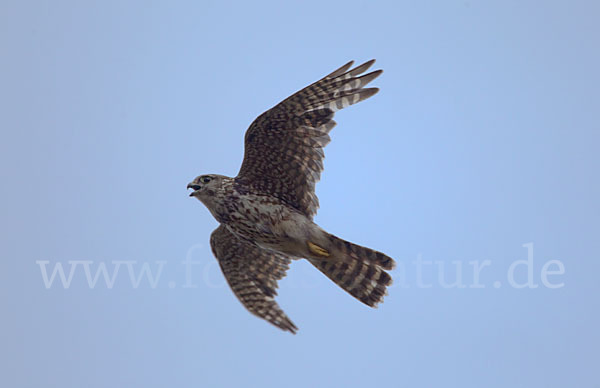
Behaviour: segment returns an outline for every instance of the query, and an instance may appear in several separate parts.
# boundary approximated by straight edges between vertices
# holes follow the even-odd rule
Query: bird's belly
[[[300,251],[303,250],[306,243],[306,238],[311,225],[315,225],[307,217],[300,213],[283,205],[271,205],[267,206],[255,206],[242,208],[230,215],[230,221],[226,224],[232,232],[244,240],[263,247],[291,255],[298,256]]]

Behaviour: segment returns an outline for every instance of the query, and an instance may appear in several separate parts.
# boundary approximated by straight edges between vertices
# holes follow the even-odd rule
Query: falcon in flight
[[[329,133],[336,124],[333,118],[335,112],[373,96],[379,89],[364,87],[382,73],[380,69],[363,75],[376,60],[372,60],[353,68],[351,61],[320,80],[294,94],[256,118],[245,134],[245,151],[241,169],[235,178],[214,174],[200,175],[186,186],[194,191],[189,195],[201,201],[221,225],[210,236],[211,248],[229,285],[239,300],[250,312],[280,328],[295,334],[297,328],[275,301],[277,281],[284,277],[292,259],[304,258],[348,293],[368,306],[374,307],[381,302],[392,279],[386,271],[394,268],[395,261],[383,253],[348,242],[325,231],[312,221],[320,204],[314,190],[323,168],[324,148],[330,141]]]

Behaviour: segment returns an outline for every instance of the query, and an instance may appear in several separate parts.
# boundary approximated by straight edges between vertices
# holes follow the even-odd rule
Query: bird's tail
[[[380,252],[354,244],[327,233],[324,239],[320,239],[319,243],[308,242],[309,249],[313,255],[307,259],[323,273],[347,292],[370,307],[374,307],[382,301],[387,292],[386,287],[392,284],[392,277],[384,270],[390,270],[394,268],[395,264],[394,260],[388,256]]]

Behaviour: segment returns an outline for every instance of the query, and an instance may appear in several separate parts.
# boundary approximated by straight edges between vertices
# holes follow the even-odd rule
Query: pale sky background
[[[600,387],[599,218],[600,6],[595,1],[398,1],[382,2],[18,1],[0,2],[0,160],[1,304],[0,387],[370,387]],[[385,73],[373,83],[382,89],[375,97],[338,113],[331,143],[326,150],[325,171],[316,189],[322,203],[316,221],[336,235],[386,252],[400,263],[386,302],[374,311],[349,296],[304,261],[295,262],[281,285],[278,301],[301,331],[294,337],[247,313],[226,285],[207,244],[216,222],[199,202],[188,197],[185,184],[201,173],[236,174],[243,155],[243,133],[255,117],[289,95],[352,59],[362,62],[374,58]],[[92,289],[85,279],[84,262],[93,274],[102,263],[112,271],[118,261],[128,261],[137,275],[145,262],[152,271],[164,266],[154,288],[144,277],[135,288],[123,263],[111,288],[100,278]],[[528,247],[533,247],[531,277],[537,288],[514,288],[508,278],[510,265],[528,258]],[[57,279],[46,289],[41,269],[62,265],[68,273],[71,261],[80,261],[67,288]],[[438,278],[441,269],[447,283],[456,280],[457,261],[465,288],[447,287]],[[527,265],[516,263],[514,282],[527,282]],[[487,263],[475,288],[472,262]],[[186,280],[184,259],[199,261]],[[542,267],[553,259],[546,269],[557,272],[542,284]],[[196,288],[182,287],[189,280]]]

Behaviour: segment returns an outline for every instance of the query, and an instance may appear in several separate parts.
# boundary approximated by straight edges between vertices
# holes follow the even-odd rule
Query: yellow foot
[[[307,241],[308,246],[310,251],[316,255],[318,256],[325,257],[329,257],[330,253],[325,249],[309,241]]]

